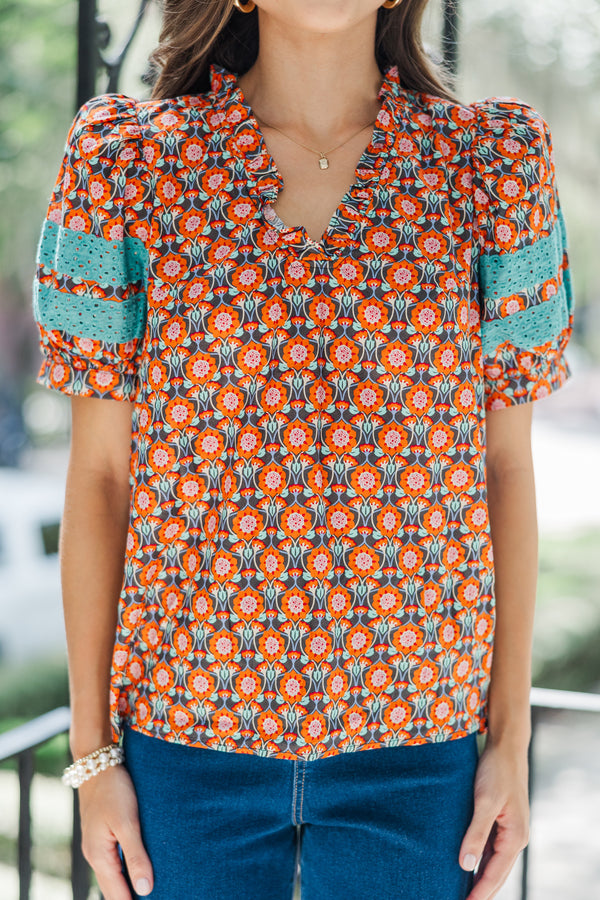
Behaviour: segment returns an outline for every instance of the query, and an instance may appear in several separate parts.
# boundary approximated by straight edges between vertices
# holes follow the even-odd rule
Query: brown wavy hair
[[[150,76],[146,79],[152,86],[151,99],[164,99],[190,93],[202,93],[209,90],[209,64],[215,63],[240,75],[244,74],[256,60],[259,44],[258,9],[251,13],[243,13],[234,6],[233,0],[161,0],[162,24],[157,45],[150,55]],[[430,0],[404,0],[394,9],[379,8],[377,12],[375,51],[376,62],[382,74],[392,64],[397,64],[401,86],[409,90],[422,91],[459,103],[453,92],[453,74],[443,61],[433,60],[423,47],[421,34],[423,14]]]

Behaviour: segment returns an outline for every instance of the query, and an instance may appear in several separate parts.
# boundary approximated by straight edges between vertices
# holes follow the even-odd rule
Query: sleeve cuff
[[[542,347],[538,351],[518,350],[509,344],[501,345],[494,360],[484,365],[485,381],[485,410],[492,410],[542,399],[561,388],[573,374],[564,350],[568,338],[564,338],[556,348],[544,351]]]
[[[94,365],[93,360],[76,359],[66,359],[58,353],[48,354],[43,352],[41,365],[35,379],[37,383],[47,388],[59,391],[64,394],[72,396],[76,395],[110,399],[134,401],[139,389],[139,376],[137,372],[129,372],[98,364]]]

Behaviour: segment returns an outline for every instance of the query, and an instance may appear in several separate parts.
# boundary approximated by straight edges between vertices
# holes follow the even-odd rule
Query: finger
[[[121,861],[115,843],[110,847],[106,847],[100,850],[92,849],[84,852],[84,856],[94,871],[100,890],[104,900],[132,900],[132,895],[122,871]]]
[[[494,853],[494,846],[497,834],[497,823],[494,823],[491,830],[490,835],[486,843],[473,880],[473,887],[480,880],[487,864]]]
[[[151,863],[143,843],[138,819],[123,827],[122,832],[118,837],[130,879],[136,893],[141,896],[149,894],[153,887],[153,872]]]
[[[496,822],[493,828],[473,883],[473,888],[468,900],[491,900],[507,878],[520,852],[527,843],[527,838],[524,829],[514,823],[509,827],[501,825]]]
[[[497,811],[495,805],[491,804],[489,800],[482,799],[475,802],[474,813],[470,824],[464,836],[459,853],[459,862],[462,868],[468,871],[474,870],[483,853],[487,842],[490,837],[496,818]]]
[[[483,873],[469,894],[467,900],[490,900],[500,888],[505,881],[514,865],[519,852],[507,848],[497,852],[494,852],[485,865]]]

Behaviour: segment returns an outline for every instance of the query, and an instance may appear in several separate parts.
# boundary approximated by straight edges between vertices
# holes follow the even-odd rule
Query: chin
[[[378,9],[378,4],[370,0],[261,0],[260,7],[269,15],[288,26],[315,34],[326,34],[340,32],[371,16]]]

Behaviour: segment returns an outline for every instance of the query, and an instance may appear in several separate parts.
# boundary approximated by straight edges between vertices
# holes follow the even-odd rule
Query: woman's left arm
[[[505,881],[520,852],[528,842],[529,819],[527,750],[530,738],[530,699],[532,638],[538,567],[538,534],[534,475],[531,445],[532,401],[486,412],[486,460],[488,503],[495,570],[496,623],[488,705],[488,732],[485,748],[479,760],[475,783],[474,814],[461,846],[459,858],[462,867],[471,870],[481,860],[468,900],[491,900]]]

